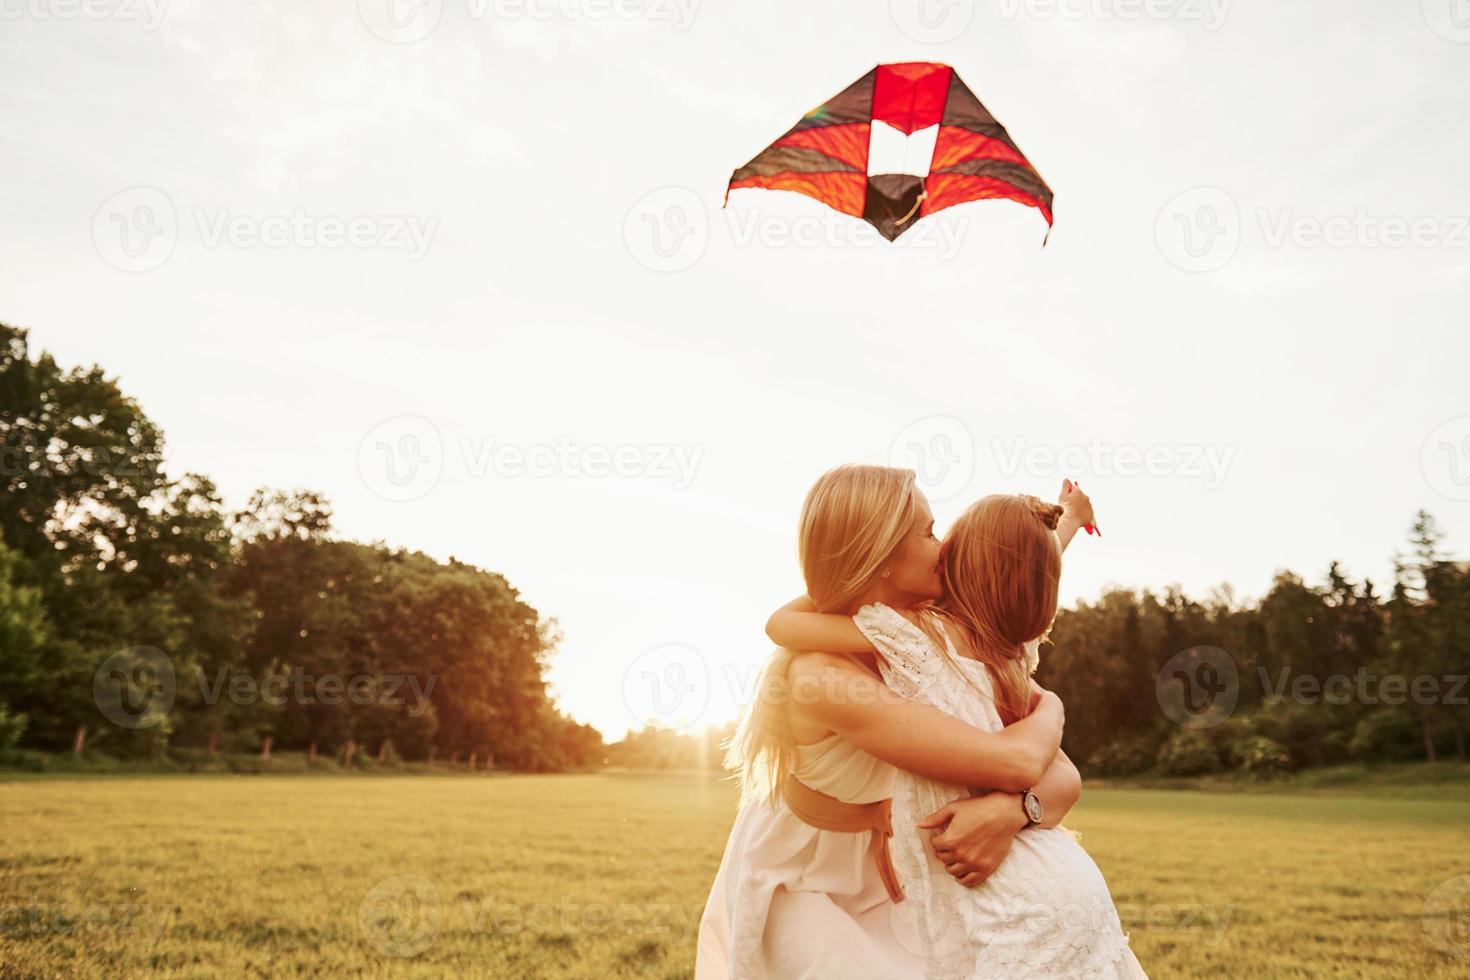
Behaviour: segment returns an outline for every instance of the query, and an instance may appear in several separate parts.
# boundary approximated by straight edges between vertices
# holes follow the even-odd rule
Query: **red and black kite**
[[[917,62],[881,65],[801,120],[794,128],[733,174],[729,187],[786,190],[806,194],[843,213],[866,220],[891,242],[928,214],[969,201],[1003,198],[1038,208],[1051,226],[1053,193],[1004,129],[948,65]],[[906,172],[890,172],[874,148],[925,146],[933,128],[933,150],[926,164],[896,168]]]

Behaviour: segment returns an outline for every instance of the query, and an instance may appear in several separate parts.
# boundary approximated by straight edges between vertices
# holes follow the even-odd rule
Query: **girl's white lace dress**
[[[977,978],[1141,978],[1145,975],[1128,944],[1107,885],[1097,865],[1067,830],[1034,828],[1022,831],[999,869],[979,887],[965,888],[949,875],[927,846],[931,832],[915,825],[954,800],[968,796],[968,789],[897,771],[893,796],[893,859],[908,899],[894,906],[894,928],[904,946],[921,955],[930,980],[973,980]],[[854,620],[880,652],[880,665],[886,684],[898,695],[933,705],[976,727],[998,732],[1004,726],[994,706],[990,672],[982,662],[958,657],[947,638],[948,651],[939,651],[923,631],[887,605],[864,606]],[[1040,642],[1027,645],[1033,668]]]

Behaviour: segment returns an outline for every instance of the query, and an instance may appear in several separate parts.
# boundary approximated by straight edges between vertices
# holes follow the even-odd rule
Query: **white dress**
[[[920,951],[929,980],[1056,978],[1140,978],[1145,976],[1126,939],[1107,885],[1097,865],[1067,830],[1032,828],[1019,833],[1005,861],[980,887],[962,887],[935,857],[927,844],[932,833],[915,825],[950,802],[969,796],[968,789],[897,771],[892,806],[894,863],[908,900],[895,906],[895,927],[903,946]],[[947,651],[939,651],[922,630],[889,607],[877,604],[862,608],[854,620],[876,647],[886,685],[902,697],[930,704],[978,728],[999,732],[1004,726],[994,706],[990,672],[983,663],[958,656],[946,637]],[[1028,657],[1035,658],[1039,643],[1028,645]]]
[[[818,829],[800,821],[784,803],[772,804],[747,803],[739,811],[700,922],[694,975],[697,980],[881,980],[923,977],[924,965],[919,953],[896,940],[893,908],[871,850],[872,832],[844,833]],[[850,803],[867,803],[890,798],[896,770],[835,735],[798,748],[793,775],[809,788]]]

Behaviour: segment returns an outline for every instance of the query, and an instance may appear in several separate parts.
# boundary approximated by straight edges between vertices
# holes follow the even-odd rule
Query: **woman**
[[[1058,698],[1042,693],[1026,718],[999,732],[968,724],[932,707],[898,697],[884,686],[873,669],[875,658],[778,650],[764,669],[755,698],[729,748],[728,762],[742,781],[742,804],[701,921],[695,973],[697,978],[841,977],[845,980],[921,976],[926,968],[916,938],[894,931],[893,903],[904,900],[888,859],[888,805],[896,767],[950,784],[985,786],[1015,795],[1032,788],[1057,815],[1065,812],[1076,799],[1075,769],[1056,761],[1064,716]],[[932,516],[912,472],[878,467],[843,467],[819,479],[804,503],[800,532],[800,563],[815,609],[850,615],[875,601],[906,608],[939,597],[940,585]],[[952,820],[987,826],[1007,800],[1002,794],[953,804]],[[1018,796],[1012,796],[1005,821],[1022,814]]]
[[[899,610],[881,603],[864,607],[852,618],[808,612],[795,603],[773,617],[769,630],[783,642],[832,650],[878,651],[884,679],[896,693],[934,705],[976,725],[998,731],[1027,717],[1035,688],[1030,679],[1040,641],[1055,617],[1062,552],[1055,531],[1063,510],[1030,497],[992,495],[971,506],[952,527],[941,552],[943,597],[933,608]],[[997,871],[981,884],[955,863],[944,846],[930,854],[922,838],[925,827],[940,825],[951,802],[969,797],[965,786],[902,771],[896,776],[892,809],[896,872],[910,899],[899,912],[922,947],[926,976],[933,978],[1030,977],[1142,978],[1144,973],[1129,948],[1103,875],[1074,838],[1062,829],[1041,827],[1021,835]],[[1043,824],[1044,805],[1033,805],[1032,820]]]

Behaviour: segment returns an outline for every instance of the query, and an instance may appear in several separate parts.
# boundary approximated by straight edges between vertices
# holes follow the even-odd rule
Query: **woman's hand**
[[[1019,795],[995,792],[976,797],[954,801],[918,824],[919,828],[935,830],[929,843],[937,858],[962,886],[974,887],[982,883],[997,869],[1008,854],[1016,834],[1026,827],[1028,823]]]

